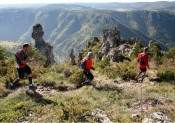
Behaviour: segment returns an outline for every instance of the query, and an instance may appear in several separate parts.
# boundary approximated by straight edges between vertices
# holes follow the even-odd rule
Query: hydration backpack
[[[18,64],[22,64],[20,60],[20,53],[22,52],[21,48],[20,51],[19,49],[15,55],[16,59],[16,60]],[[22,56],[24,59],[25,61],[27,58],[27,56],[23,51]]]
[[[144,59],[144,57],[147,55],[143,55],[140,59],[139,63],[141,64],[139,65],[146,65],[146,63]]]
[[[87,59],[83,59],[80,63],[80,66],[82,70],[86,70],[86,63]]]

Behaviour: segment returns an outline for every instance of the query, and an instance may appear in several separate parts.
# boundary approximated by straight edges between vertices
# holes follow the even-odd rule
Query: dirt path
[[[95,86],[98,87],[98,86],[105,87],[106,85],[110,85],[111,86],[120,88],[124,90],[132,89],[136,89],[137,90],[141,88],[142,87],[143,87],[143,91],[145,91],[145,87],[150,85],[151,84],[153,85],[154,84],[149,82],[148,78],[146,78],[144,82],[142,84],[140,83],[136,83],[136,81],[124,81],[121,79],[109,79],[109,78],[104,76],[97,72],[94,72],[94,77],[95,75],[94,81],[92,83],[94,86],[90,86],[89,89],[96,87]],[[80,92],[83,87],[79,88],[75,88],[63,87],[60,86],[56,88],[52,87],[48,87],[38,86],[36,90],[36,92],[44,96],[52,96],[59,92],[60,93],[76,93]],[[14,94],[13,93],[15,92],[18,93],[21,91],[26,91],[28,90],[28,86],[23,86],[18,88],[11,92],[14,92],[12,93],[10,93],[9,96]]]
[[[77,93],[81,93],[82,89],[90,89],[95,88],[97,89],[102,88],[102,89],[107,87],[105,86],[109,86],[113,88],[114,89],[121,89],[122,91],[135,90],[141,95],[141,88],[144,96],[144,93],[150,85],[152,86],[156,85],[154,83],[149,81],[149,78],[145,78],[144,82],[142,83],[135,83],[137,82],[132,80],[128,81],[124,81],[121,79],[109,79],[109,78],[104,76],[104,75],[99,74],[98,72],[94,72],[94,77],[95,75],[94,81],[93,81],[91,86],[87,86],[83,87],[76,89],[78,88],[61,87],[61,86],[56,88],[52,87],[48,87],[38,86],[34,93],[33,92],[33,96],[35,96],[35,94],[42,97],[52,97],[56,95],[56,93],[59,93],[67,95]],[[24,92],[27,92],[29,95],[32,93],[28,93],[29,92],[28,86],[22,86],[24,87],[20,87],[13,91],[7,96],[12,96],[12,95]],[[137,110],[140,106],[141,102],[135,102],[137,103],[133,104],[133,110]],[[148,109],[148,105],[142,102],[144,104],[142,105],[144,109]],[[142,97],[143,99],[144,101],[144,97]],[[153,73],[151,74],[155,73],[151,71]],[[109,89],[110,91],[110,88]]]

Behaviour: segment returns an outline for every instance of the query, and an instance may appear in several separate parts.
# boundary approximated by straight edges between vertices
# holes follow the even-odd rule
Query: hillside
[[[37,8],[19,8],[21,9],[16,8],[0,9],[0,24],[1,28],[0,33],[0,40],[5,40],[23,42],[33,42],[31,38],[32,26],[38,23],[42,24],[45,32],[44,39],[49,42],[54,46],[54,53],[58,60],[67,58],[67,54],[72,48],[76,48],[76,53],[84,48],[84,45],[94,37],[102,37],[101,31],[105,28],[110,28],[116,26],[120,29],[122,38],[127,39],[131,37],[139,37],[144,44],[148,44],[149,39],[155,39],[162,43],[163,50],[167,50],[167,46],[169,48],[174,46],[175,38],[172,30],[174,29],[175,25],[174,23],[175,19],[175,15],[169,12],[153,11],[144,11],[140,10],[136,11],[126,11],[122,12],[110,10],[103,10],[96,8],[90,8],[91,6],[86,7],[82,5],[66,5],[59,4],[55,5],[48,5]]]
[[[158,1],[159,2],[140,2],[124,3],[119,3],[115,2],[111,3],[87,3],[89,4],[79,3],[79,5],[81,5],[94,8],[112,10],[128,11],[137,10],[149,10],[154,11],[152,10],[157,11],[158,9],[158,11],[162,10],[167,11],[174,11],[175,7],[173,6],[175,6],[175,2]]]
[[[86,56],[87,52],[92,51],[94,52],[94,59],[93,59],[95,71],[92,71],[95,77],[91,84],[80,87],[80,84],[85,81],[85,77],[78,65],[72,65],[68,62],[61,64],[57,64],[46,67],[44,65],[44,56],[36,49],[32,47],[30,52],[28,53],[29,57],[33,57],[35,59],[29,65],[32,67],[34,83],[38,88],[34,91],[28,90],[28,80],[22,81],[20,83],[16,84],[14,89],[10,90],[6,88],[7,84],[16,78],[17,74],[15,67],[15,59],[13,58],[7,57],[7,50],[0,47],[0,106],[1,104],[0,113],[0,122],[32,122],[36,123],[41,122],[92,122],[111,123],[115,122],[128,123],[133,123],[166,122],[173,123],[175,120],[175,87],[174,83],[175,75],[175,48],[170,49],[168,52],[162,52],[158,43],[154,41],[149,47],[149,53],[151,70],[148,70],[146,78],[142,81],[140,77],[138,81],[134,80],[138,70],[135,58],[143,49],[143,44],[139,41],[132,42],[129,40],[120,40],[114,33],[114,35],[117,40],[112,40],[109,42],[115,41],[116,44],[110,47],[108,55],[103,55],[103,58],[98,58],[97,54],[104,51],[102,47],[107,40],[104,35],[104,40],[94,41],[82,51],[83,56]],[[110,35],[114,32],[118,32],[118,30],[113,29],[109,29],[105,35]],[[128,55],[125,50],[120,47],[126,46],[128,50],[132,49],[131,55]],[[116,58],[112,60],[110,55],[112,51],[116,51],[117,55],[111,55]]]

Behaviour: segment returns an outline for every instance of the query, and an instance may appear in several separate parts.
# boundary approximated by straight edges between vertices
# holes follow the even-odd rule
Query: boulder
[[[136,114],[132,114],[132,118],[135,119],[141,118],[140,117],[140,115]]]
[[[43,40],[43,38],[44,32],[41,24],[37,24],[34,26],[33,27],[32,37],[35,41],[35,46],[45,57],[46,55],[47,60],[46,58],[46,63],[44,64],[49,65],[56,63],[55,62],[53,52],[53,46],[52,46],[48,43]]]
[[[72,74],[73,73],[68,70],[65,70],[64,72],[64,76],[65,78],[69,78]]]
[[[92,117],[93,116],[98,118],[100,123],[113,123],[104,112],[105,111],[103,111],[99,109],[95,109],[92,113]]]
[[[142,120],[142,123],[155,123],[153,119],[145,118]]]
[[[161,121],[165,123],[172,123],[172,121],[166,116],[161,112],[154,112],[152,115],[152,117],[156,120]]]

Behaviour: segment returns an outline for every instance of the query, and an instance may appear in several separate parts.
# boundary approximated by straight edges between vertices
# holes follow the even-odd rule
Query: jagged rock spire
[[[32,38],[35,40],[35,46],[42,54],[46,56],[47,60],[46,61],[46,65],[50,65],[55,63],[53,52],[53,46],[52,46],[48,43],[43,40],[43,38],[44,32],[41,24],[37,24],[33,26]]]

